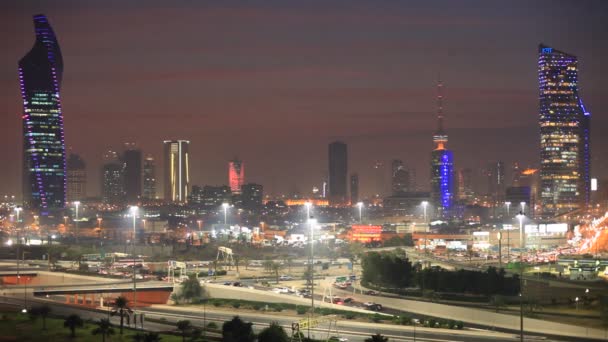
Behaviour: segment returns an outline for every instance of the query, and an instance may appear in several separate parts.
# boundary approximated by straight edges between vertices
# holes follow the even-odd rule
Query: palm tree
[[[120,332],[121,336],[123,334],[124,320],[124,316],[129,312],[131,311],[129,307],[128,306],[129,302],[127,298],[123,296],[117,297],[114,303],[114,308],[115,308],[112,314],[114,315],[116,314],[120,315]]]
[[[46,330],[46,318],[50,315],[51,311],[51,307],[45,304],[38,308],[38,314],[42,317],[43,325],[43,330]]]
[[[177,329],[181,331],[182,339],[183,342],[185,342],[187,333],[193,328],[193,327],[190,321],[188,320],[181,320],[177,322]]]
[[[93,336],[94,335],[102,334],[102,342],[106,342],[106,336],[113,335],[114,331],[112,327],[109,319],[102,319],[96,323],[98,325],[92,332]]]
[[[64,327],[69,328],[71,332],[70,338],[74,338],[75,336],[75,332],[76,328],[81,327],[83,327],[84,323],[82,319],[79,315],[75,314],[71,314],[65,319],[64,323]]]
[[[364,340],[366,342],[388,342],[388,338],[381,335],[382,334],[377,333],[377,334],[371,336],[371,337]]]
[[[275,273],[276,278],[276,282],[279,283],[279,271],[282,267],[282,265],[278,263],[274,262],[273,262],[271,266],[272,271]]]

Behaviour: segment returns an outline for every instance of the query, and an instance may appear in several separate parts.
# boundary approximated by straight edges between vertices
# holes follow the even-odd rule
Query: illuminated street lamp
[[[17,207],[14,209],[16,213],[16,219],[17,225],[20,221],[20,212],[24,209],[20,207]]]
[[[423,208],[423,213],[424,221],[426,224],[427,220],[427,211],[428,201],[422,201],[421,204]]]
[[[222,207],[224,210],[224,224],[227,225],[227,212],[229,205],[228,203],[222,203]]]
[[[523,306],[523,284],[524,286],[523,277],[523,254],[524,248],[523,225],[523,220],[525,216],[522,211],[517,217],[519,221],[520,231],[520,263],[519,268],[520,272],[519,276],[520,280],[520,341],[523,342],[524,340],[523,333],[524,335],[524,329]],[[526,203],[522,202],[522,207]]]
[[[34,220],[34,225],[39,225],[38,221],[39,217],[38,215],[35,215],[33,216]]]
[[[510,215],[510,207],[511,203],[512,202],[509,201],[505,202],[505,203],[507,211],[507,217],[511,216]]]
[[[363,202],[359,202],[358,201],[357,206],[359,210],[359,223],[362,223],[362,214]]]
[[[315,225],[316,227],[317,220],[309,217],[307,221],[309,226],[309,233],[310,255],[309,262],[310,272],[311,282],[310,280],[311,288],[311,301],[310,322],[314,317],[314,259],[313,246],[314,246],[313,242],[314,236],[313,232]],[[310,340],[310,323],[308,329],[308,336]]]
[[[99,237],[101,238],[102,236],[101,223],[103,219],[101,217],[97,217],[98,228],[99,232]]]
[[[198,230],[201,231],[202,229],[202,220],[197,220]]]
[[[305,223],[306,221],[307,223],[310,218],[310,210],[312,206],[312,203],[310,201],[306,201],[304,204],[306,208],[306,218]]]
[[[526,203],[522,201],[521,203],[520,201],[521,211],[523,213],[525,213],[525,207]]]
[[[136,206],[132,206],[131,205],[130,210],[133,220],[133,232],[132,247],[133,269],[133,298],[134,303],[133,308],[135,309],[137,304],[136,287],[136,269],[135,246],[136,224],[136,219],[139,208]]]
[[[74,222],[75,226],[76,240],[78,240],[79,232],[78,222],[79,220],[79,210],[80,202],[78,201],[74,201],[73,203],[75,207],[75,217]]]

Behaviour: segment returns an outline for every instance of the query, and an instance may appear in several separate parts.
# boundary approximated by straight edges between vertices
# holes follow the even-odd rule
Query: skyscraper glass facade
[[[233,194],[240,194],[242,185],[245,183],[245,171],[243,162],[235,158],[234,160],[230,161],[228,167],[229,171],[228,175],[229,181],[229,185]]]
[[[329,199],[331,205],[345,205],[347,198],[347,174],[348,170],[347,161],[348,161],[347,154],[347,145],[339,141],[329,143]]]
[[[540,159],[541,164],[540,173],[541,184],[540,189],[540,196],[542,208],[542,215],[546,217],[565,213],[582,208],[589,202],[590,168],[590,146],[589,135],[590,113],[586,111],[578,92],[578,62],[577,57],[541,44],[539,48],[538,68],[539,84],[539,90]]]
[[[443,128],[443,109],[442,84],[440,80],[437,87],[438,94],[437,101],[438,109],[437,113],[438,127],[433,137],[435,148],[432,152],[431,157],[431,197],[433,204],[436,208],[438,217],[449,218],[452,214],[455,187],[454,180],[454,170],[453,153],[446,148],[448,137]]]
[[[164,141],[164,165],[165,169],[164,180],[164,197],[166,201],[175,202],[187,202],[189,195],[189,158],[188,149],[190,141],[185,140],[173,140],[169,141]]]
[[[47,215],[54,209],[60,209],[65,207],[66,199],[66,162],[62,111],[61,110],[60,91],[63,69],[62,56],[58,42],[46,16],[37,14],[34,18],[35,35],[36,39],[33,47],[19,62],[19,77],[24,110],[22,115],[23,125],[23,190],[24,204],[33,209],[39,210],[41,215]]]

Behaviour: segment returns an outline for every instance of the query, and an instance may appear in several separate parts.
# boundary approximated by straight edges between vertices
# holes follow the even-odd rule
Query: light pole
[[[422,201],[421,204],[423,208],[424,226],[425,232],[425,236],[424,241],[425,239],[425,243],[424,247],[425,249],[424,253],[427,254],[427,232],[428,228],[427,221],[427,211],[428,201]]]
[[[310,218],[310,212],[312,205],[312,203],[308,201],[304,203],[304,204],[306,208],[306,216],[305,223],[306,221],[307,223]]]
[[[79,231],[78,223],[79,219],[79,210],[80,202],[78,201],[73,202],[73,203],[75,206],[75,217],[74,221],[76,234],[76,241],[78,241]]]
[[[313,244],[313,240],[314,236],[313,232],[314,226],[317,224],[315,219],[308,218],[309,230],[310,257],[310,266],[311,288],[311,312],[308,327],[308,337],[310,340],[310,323],[314,316],[314,263]]]
[[[228,203],[222,203],[222,205],[224,212],[224,225],[227,225],[227,212],[229,205]]]
[[[497,234],[499,246],[499,251],[498,249],[499,255],[499,269],[503,268],[502,267],[502,247],[501,242],[502,238],[502,234],[503,233],[499,232]]]
[[[423,208],[423,213],[424,221],[426,224],[427,220],[427,211],[428,201],[422,201],[421,204]],[[426,231],[426,228],[425,229]]]
[[[519,221],[520,231],[520,263],[519,267],[520,285],[520,341],[523,342],[524,340],[524,329],[523,306],[523,258],[524,242],[523,233],[523,220],[525,217],[523,210],[517,217]],[[524,204],[524,202],[521,203]]]
[[[202,229],[202,220],[197,220],[197,222],[199,233]]]
[[[102,219],[103,218],[99,217],[97,219],[99,234],[100,239],[102,236],[101,225]]]
[[[525,213],[525,207],[526,203],[522,201],[521,203],[520,201],[521,211],[522,214]]]
[[[20,207],[17,207],[14,209],[16,213],[16,225],[18,225],[20,221],[20,212],[24,209]]]
[[[357,206],[359,210],[359,223],[362,224],[362,214],[363,202],[359,202],[358,201]]]
[[[133,220],[133,232],[132,247],[133,269],[133,299],[134,303],[133,308],[135,309],[137,304],[136,287],[136,268],[135,247],[136,225],[136,221],[137,213],[139,208],[136,206],[132,206],[131,205],[130,210]]]
[[[507,211],[507,218],[511,217],[510,216],[510,207],[511,203],[512,202],[509,201],[505,202],[505,203]]]

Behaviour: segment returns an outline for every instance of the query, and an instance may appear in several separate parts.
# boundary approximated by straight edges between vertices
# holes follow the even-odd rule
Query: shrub
[[[307,313],[308,309],[306,307],[302,306],[298,306],[296,309],[297,314],[302,315],[306,313]]]
[[[462,321],[457,321],[456,324],[456,329],[460,330],[463,329],[464,325]]]
[[[237,309],[241,306],[240,302],[236,301],[238,302],[233,302],[232,305],[233,308]]]
[[[355,318],[357,316],[353,313],[349,312],[350,313],[346,313],[344,316],[345,318],[350,320]]]
[[[262,307],[262,305],[258,304],[254,304],[253,303],[252,308],[257,311],[261,309]]]
[[[217,323],[213,322],[209,322],[207,325],[207,328],[210,329],[218,329],[218,327]]]
[[[376,314],[373,315],[371,319],[374,323],[379,323],[382,319],[380,315],[376,313]]]
[[[434,319],[430,319],[429,322],[429,327],[434,328],[436,327],[437,323],[438,322]]]
[[[219,276],[223,276],[227,274],[227,271],[225,270],[220,270],[216,272],[216,275]]]
[[[454,329],[456,325],[456,322],[453,320],[449,320],[448,323],[448,328],[450,329]]]

